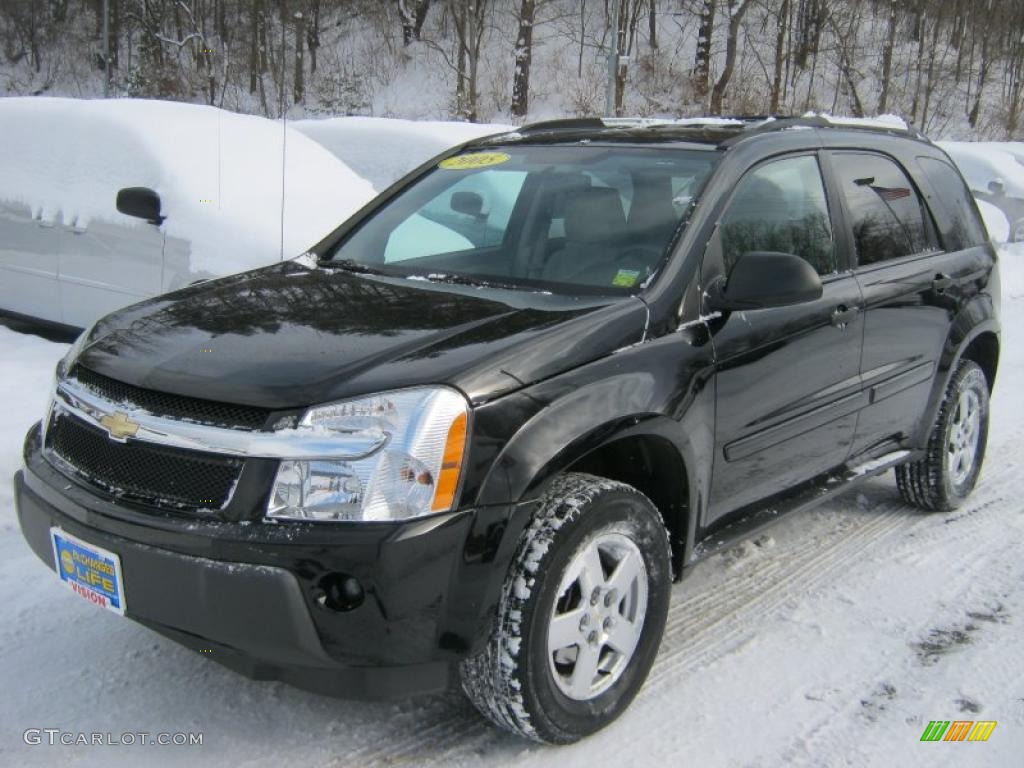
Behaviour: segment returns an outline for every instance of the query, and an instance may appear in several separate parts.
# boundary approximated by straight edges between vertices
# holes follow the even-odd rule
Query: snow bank
[[[206,106],[146,100],[84,100],[49,98],[0,98],[0,169],[0,197],[29,205],[35,216],[81,227],[96,217],[130,227],[152,226],[115,211],[115,193],[124,186],[150,186],[161,195],[166,235],[191,241],[190,261],[194,270],[227,274],[278,260],[281,250],[282,147],[286,156],[283,254],[289,258],[309,248],[373,196],[373,187],[319,145],[289,127],[285,146],[282,124],[259,117],[240,115]]]
[[[320,144],[357,173],[369,180],[379,192],[396,180],[432,157],[454,146],[479,137],[513,130],[512,126],[496,124],[479,124],[462,122],[418,121],[369,117],[341,117],[337,118],[300,120],[289,125]]]

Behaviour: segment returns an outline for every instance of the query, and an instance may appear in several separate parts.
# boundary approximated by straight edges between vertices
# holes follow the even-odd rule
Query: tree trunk
[[[897,5],[896,0],[889,0],[889,12],[888,33],[882,54],[881,90],[877,110],[879,114],[887,113],[892,67],[892,60],[897,28]]]
[[[730,13],[726,49],[726,58],[723,70],[713,89],[710,109],[711,115],[721,115],[725,93],[734,70],[738,46],[738,33],[743,18],[751,4],[752,0],[743,0],[739,6],[734,9],[734,1],[730,0],[728,8]]]
[[[657,30],[657,0],[649,0],[648,20],[649,28],[648,40],[650,49],[653,51],[659,49]]]
[[[402,29],[403,45],[408,47],[412,42],[420,40],[422,30],[430,5],[430,0],[397,0],[399,16]]]
[[[295,46],[293,88],[293,98],[295,104],[303,103],[305,93],[304,64],[305,18],[300,10],[294,14],[295,34]]]
[[[693,78],[695,95],[699,101],[703,104],[707,96],[709,86],[710,70],[710,52],[716,6],[715,0],[702,0]]]
[[[975,101],[968,114],[969,125],[973,128],[977,127],[984,90],[987,80],[990,65],[989,56],[989,31],[987,23],[986,27],[982,34],[981,59],[975,95]],[[991,2],[988,9],[991,10]]]
[[[317,50],[320,45],[320,18],[321,4],[320,0],[311,0],[310,7],[310,11],[311,17],[307,28],[306,37],[306,41],[310,56],[310,71],[311,75],[316,73],[317,69]]]
[[[530,69],[532,61],[532,37],[536,6],[535,0],[521,0],[518,23],[518,31],[514,56],[514,75],[511,108],[512,116],[521,117],[527,115],[529,103],[529,87]]]
[[[250,32],[249,65],[249,93],[252,94],[256,92],[257,88],[257,80],[259,76],[258,31],[259,27],[258,14],[259,0],[252,0],[249,9]]]
[[[776,30],[776,41],[773,78],[769,114],[777,114],[780,109],[781,93],[783,78],[783,67],[786,57],[785,42],[788,29],[786,21],[789,13],[790,0],[783,0],[778,12]]]

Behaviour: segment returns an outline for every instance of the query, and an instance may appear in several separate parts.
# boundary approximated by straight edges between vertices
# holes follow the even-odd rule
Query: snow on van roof
[[[1024,167],[1008,149],[1008,145],[988,142],[964,142],[943,141],[937,142],[938,146],[947,152],[960,169],[971,188],[976,191],[987,192],[989,183],[997,179],[1001,181],[1007,194],[1016,197],[1024,197]]]
[[[309,119],[292,122],[292,126],[324,147],[355,171],[371,182],[377,190],[381,190],[432,157],[459,144],[488,135],[502,133],[513,130],[513,126],[497,124],[482,124],[447,121],[415,121],[400,119],[355,116],[321,119]]]
[[[166,235],[191,242],[190,266],[219,276],[276,261],[281,252],[282,151],[286,156],[283,253],[286,259],[307,250],[374,195],[371,185],[322,147],[299,132],[262,117],[240,115],[207,106],[151,100],[87,100],[27,97],[0,99],[0,121],[4,136],[0,146],[0,199],[27,204],[37,218],[83,227],[94,217],[134,228],[152,225],[116,212],[115,199],[118,189],[134,186],[152,187],[161,197]]]

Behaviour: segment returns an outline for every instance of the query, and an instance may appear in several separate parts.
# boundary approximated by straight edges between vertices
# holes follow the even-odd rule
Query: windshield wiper
[[[330,269],[335,268],[358,274],[384,275],[388,274],[383,271],[356,261],[352,259],[329,259],[320,262],[320,266]]]
[[[473,278],[457,274],[451,274],[432,273],[419,276],[432,282],[445,283],[514,290],[523,290],[524,286],[497,281]]]

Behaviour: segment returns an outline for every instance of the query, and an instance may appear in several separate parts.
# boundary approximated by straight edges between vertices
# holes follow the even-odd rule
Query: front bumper
[[[346,698],[385,699],[439,691],[450,686],[454,664],[485,645],[504,576],[529,512],[524,506],[504,505],[459,511],[404,523],[292,524],[203,522],[166,515],[100,495],[58,472],[41,456],[38,424],[25,441],[25,468],[15,476],[15,499],[22,532],[33,551],[52,569],[54,564],[48,529],[53,525],[121,557],[127,616],[253,678],[281,680],[300,687]],[[339,575],[358,579],[365,597],[349,610],[332,609],[324,603],[325,584]]]

